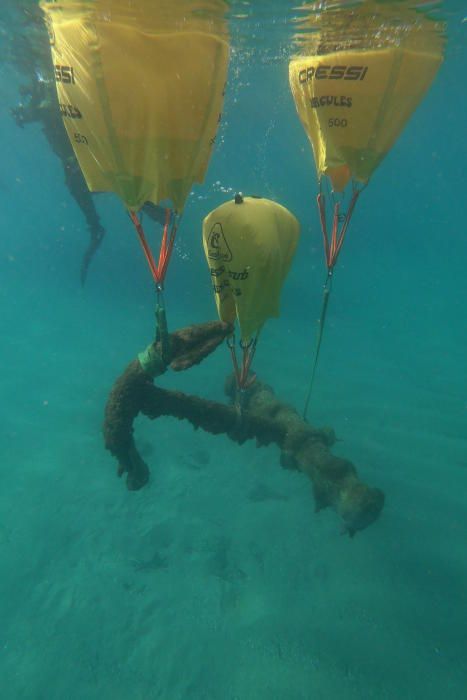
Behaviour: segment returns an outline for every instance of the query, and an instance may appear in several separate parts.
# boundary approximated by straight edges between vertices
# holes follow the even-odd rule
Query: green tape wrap
[[[138,360],[143,370],[154,378],[165,373],[167,366],[160,353],[152,343],[145,350],[138,354]]]

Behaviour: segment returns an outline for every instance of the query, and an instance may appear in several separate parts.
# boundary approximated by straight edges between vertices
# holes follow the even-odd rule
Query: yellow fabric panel
[[[366,0],[360,3],[338,4],[322,9],[322,3],[311,3],[299,23],[300,33],[295,37],[299,53],[289,64],[289,80],[298,113],[313,148],[318,176],[328,175],[335,190],[341,191],[351,178],[366,183],[374,170],[391,147],[432,82],[442,61],[445,42],[445,23],[405,1]]]
[[[225,203],[210,213],[203,221],[203,246],[211,274],[214,294],[220,319],[229,323],[238,319],[242,338],[246,341],[263,325],[267,318],[279,316],[280,292],[293,258],[298,241],[300,228],[298,221],[286,208],[268,199],[245,197],[243,203],[237,204],[233,201]]]
[[[59,102],[67,131],[90,191],[113,191],[119,195],[129,209],[137,211],[147,200],[156,204],[168,200],[176,211],[181,211],[194,182],[202,182],[206,170],[220,117],[227,74],[229,49],[225,17],[226,5],[222,0],[189,1],[185,0],[139,0],[129,8],[128,0],[95,0],[91,3],[68,0],[53,2],[42,0],[41,5],[48,21]]]
[[[351,177],[365,183],[396,140],[408,119],[433,81],[442,59],[439,53],[422,53],[395,47],[368,51],[340,51],[321,56],[305,56],[291,61],[289,71],[290,84],[299,116],[312,144],[318,175],[329,175],[335,190],[341,191]]]

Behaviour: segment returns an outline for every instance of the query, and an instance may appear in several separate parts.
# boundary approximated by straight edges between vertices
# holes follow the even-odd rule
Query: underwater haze
[[[148,485],[132,492],[117,475],[118,462],[105,447],[102,428],[108,393],[125,368],[154,338],[156,297],[152,278],[124,205],[114,193],[72,196],[81,176],[66,142],[56,143],[58,107],[40,94],[35,106],[51,115],[48,125],[27,112],[52,67],[48,36],[37,3],[25,0],[3,0],[0,10],[0,186],[1,460],[0,519],[0,699],[11,700],[460,700],[467,697],[467,231],[466,226],[467,20],[464,2],[420,3],[419,12],[444,25],[444,59],[432,84],[360,196],[337,262],[308,416],[313,427],[331,426],[337,437],[331,453],[353,463],[362,482],[385,493],[380,517],[350,538],[342,531],[342,518],[331,506],[316,512],[312,484],[302,471],[282,468],[278,447],[234,442],[226,435],[212,435],[171,416],[136,419],[134,440],[151,473]],[[268,198],[288,208],[301,224],[300,240],[281,294],[280,316],[266,322],[252,363],[259,380],[273,387],[278,398],[302,412],[309,383],[326,271],[316,194],[319,188],[314,158],[289,86],[289,60],[310,37],[303,18],[316,13],[347,12],[360,3],[234,1],[226,9],[230,58],[222,118],[203,185],[195,184],[186,203],[164,286],[169,330],[218,319],[202,242],[202,222],[208,213],[240,192]],[[156,385],[227,404],[223,382],[233,367],[224,343],[198,366],[156,379]],[[161,227],[144,214],[149,239],[156,248]]]

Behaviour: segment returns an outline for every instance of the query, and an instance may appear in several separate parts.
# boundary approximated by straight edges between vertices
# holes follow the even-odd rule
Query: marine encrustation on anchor
[[[222,322],[211,322],[182,329],[170,334],[167,345],[171,353],[163,359],[163,351],[160,342],[156,341],[128,365],[125,371],[116,381],[109,396],[105,412],[104,433],[106,447],[117,460],[119,477],[125,474],[128,490],[139,490],[149,481],[149,468],[140,455],[133,437],[133,423],[140,412],[151,419],[168,416],[189,421],[196,429],[200,428],[214,435],[225,434],[232,440],[240,444],[249,439],[255,439],[258,447],[274,443],[279,447],[282,467],[301,471],[311,479],[317,512],[326,507],[332,507],[341,519],[342,531],[352,536],[358,531],[366,528],[378,518],[384,505],[384,495],[379,489],[370,487],[359,480],[355,467],[350,461],[331,454],[330,449],[335,440],[333,429],[316,429],[305,423],[295,409],[280,402],[275,396],[271,388],[257,380],[243,390],[240,422],[238,418],[237,395],[237,378],[234,373],[226,382],[226,392],[231,400],[230,406],[177,391],[171,391],[154,386],[153,380],[170,368],[175,371],[185,370],[200,362],[232,334],[232,325]]]

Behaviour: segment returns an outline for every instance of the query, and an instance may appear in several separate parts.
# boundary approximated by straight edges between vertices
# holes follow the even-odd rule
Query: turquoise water
[[[1,699],[242,700],[367,700],[459,700],[467,695],[467,562],[465,545],[467,493],[466,238],[465,221],[466,25],[460,4],[445,5],[448,23],[446,58],[431,89],[359,200],[337,270],[309,418],[314,425],[332,425],[339,439],[332,451],[353,461],[362,480],[385,491],[385,507],[378,521],[352,539],[341,536],[339,518],[330,508],[315,515],[310,482],[301,473],[280,469],[278,449],[235,444],[169,418],[136,421],[135,439],[152,472],[149,486],[138,492],[128,492],[102,439],[103,412],[110,387],[126,365],[154,337],[154,287],[131,228],[116,197],[101,194],[95,203],[107,235],[93,261],[84,289],[79,282],[81,258],[88,241],[83,216],[65,188],[61,166],[36,123],[19,130],[8,110],[18,104],[25,75],[7,51],[12,32],[33,32],[19,2],[19,11],[0,10],[3,60],[0,65],[2,162],[0,176],[2,246],[0,254],[1,372],[0,607]],[[206,214],[238,190],[273,198],[288,207],[302,222],[301,242],[282,295],[281,317],[266,324],[254,368],[283,400],[303,408],[325,273],[315,196],[317,186],[313,160],[288,88],[288,12],[248,4],[248,24],[232,19],[238,49],[232,55],[223,121],[205,183],[189,199],[167,281],[166,300],[172,329],[216,317],[201,241],[201,221]],[[165,375],[160,384],[223,401],[223,379],[230,370],[228,351],[222,347],[195,369]]]

